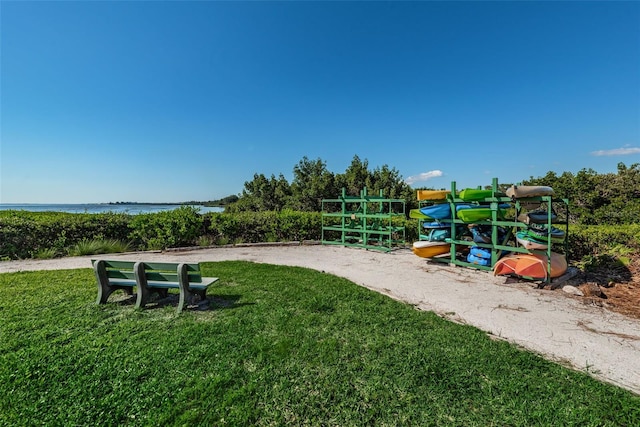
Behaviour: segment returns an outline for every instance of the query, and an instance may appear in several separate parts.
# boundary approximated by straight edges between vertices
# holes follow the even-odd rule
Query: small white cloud
[[[624,147],[620,148],[608,150],[600,150],[591,152],[591,155],[598,156],[614,156],[621,155],[640,154],[640,147]]]
[[[435,170],[427,172],[421,173],[417,175],[411,176],[405,179],[405,183],[411,185],[417,182],[422,182],[430,180],[430,179],[443,176],[443,172],[440,170]]]

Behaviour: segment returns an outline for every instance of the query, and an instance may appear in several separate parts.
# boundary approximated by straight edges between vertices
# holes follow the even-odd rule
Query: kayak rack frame
[[[568,222],[569,214],[568,199],[556,198],[549,196],[539,196],[523,198],[512,198],[500,191],[497,178],[492,178],[491,196],[477,201],[478,203],[489,206],[491,213],[491,219],[470,222],[466,222],[457,218],[456,209],[457,204],[466,204],[470,202],[459,198],[455,181],[451,182],[450,192],[445,198],[450,207],[452,218],[437,220],[444,224],[449,224],[451,237],[444,241],[451,244],[450,253],[431,258],[432,261],[491,271],[504,251],[516,253],[534,253],[547,255],[547,276],[544,282],[551,283],[551,258],[552,248],[560,248],[566,257],[568,253],[568,239],[569,231]],[[552,225],[561,225],[565,234],[562,242],[553,242],[549,236],[545,250],[530,250],[518,245],[515,239],[516,232],[530,226],[526,223],[518,220],[520,214],[528,210],[527,207],[546,205],[547,213],[546,230],[551,230]],[[458,230],[459,225],[468,226],[472,224],[491,228],[491,243],[481,243],[470,240],[465,240]],[[472,246],[488,249],[491,253],[490,265],[484,266],[469,262],[461,257]],[[418,234],[420,240],[428,240],[428,236],[423,233],[423,223],[434,221],[430,219],[419,219],[418,224]],[[419,208],[436,203],[442,203],[442,200],[418,200]],[[504,204],[511,205],[507,210],[507,218],[503,218],[500,211],[504,211]],[[499,228],[506,229],[506,235],[500,240]],[[554,212],[559,212],[557,218],[553,220]],[[534,278],[527,278],[534,280],[541,280]]]
[[[406,204],[404,199],[385,198],[381,189],[378,196],[369,195],[366,187],[360,191],[360,196],[346,196],[346,189],[342,187],[342,195],[337,199],[322,199],[322,244],[347,246],[388,252],[399,247],[404,247],[406,242],[405,215]]]

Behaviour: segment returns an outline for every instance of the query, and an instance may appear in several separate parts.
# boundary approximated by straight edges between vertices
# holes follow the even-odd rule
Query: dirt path
[[[263,246],[229,247],[173,252],[150,252],[104,256],[111,259],[184,261],[195,262],[238,260],[306,267],[344,277],[360,285],[413,305],[420,309],[433,311],[448,319],[477,327],[496,337],[504,339],[558,362],[640,394],[640,320],[626,317],[597,306],[588,305],[561,292],[536,289],[526,282],[506,284],[504,277],[494,277],[489,272],[431,263],[414,255],[410,250],[399,250],[389,253],[333,246],[284,245],[280,246]],[[74,257],[50,260],[0,261],[0,273],[30,270],[46,270],[90,267],[90,257]]]

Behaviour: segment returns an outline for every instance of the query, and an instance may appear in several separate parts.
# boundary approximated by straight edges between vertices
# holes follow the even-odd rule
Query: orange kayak
[[[528,277],[540,279],[547,279],[547,275],[548,259],[546,255],[534,254],[513,254],[504,257],[497,262],[494,267],[494,275],[506,275],[513,274],[524,277]],[[564,255],[552,252],[551,257],[551,267],[550,278],[558,277],[564,274],[568,268],[566,259]]]

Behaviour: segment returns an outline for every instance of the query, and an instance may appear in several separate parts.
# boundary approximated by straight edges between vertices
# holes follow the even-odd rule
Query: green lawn
[[[363,288],[341,278],[306,269],[238,262],[203,263],[204,275],[221,277],[210,293],[212,303],[208,310],[190,310],[177,317],[174,304],[158,305],[138,312],[126,298],[101,306],[95,305],[96,285],[91,269],[0,274],[0,425],[78,425],[87,426],[146,425],[312,425],[358,426],[367,425],[523,425],[640,425],[640,397],[555,364],[503,342],[492,340],[476,328],[455,324]]]

